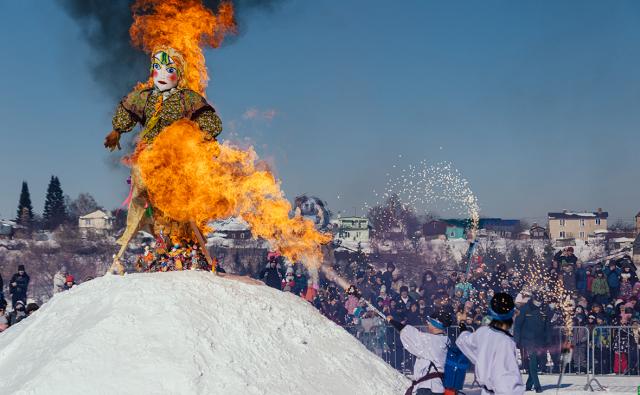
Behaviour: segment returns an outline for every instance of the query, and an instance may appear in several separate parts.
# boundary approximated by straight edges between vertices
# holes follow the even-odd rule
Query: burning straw
[[[273,247],[291,260],[303,260],[310,268],[318,268],[322,259],[321,245],[331,241],[331,235],[321,233],[316,230],[312,221],[296,216],[290,219],[291,205],[285,198],[279,183],[264,163],[260,162],[254,149],[243,150],[213,141],[205,141],[196,123],[184,119],[167,127],[154,141],[152,145],[144,149],[138,157],[137,163],[150,196],[151,203],[169,217],[180,222],[195,221],[201,229],[206,228],[207,221],[235,216],[239,216],[249,223],[254,236],[266,239]]]

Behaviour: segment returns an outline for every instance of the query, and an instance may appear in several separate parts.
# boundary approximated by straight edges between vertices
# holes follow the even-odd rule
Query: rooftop
[[[606,219],[608,216],[608,212],[601,211],[593,212],[574,212],[565,211],[561,212],[549,212],[548,215],[549,219],[578,219],[597,218]]]

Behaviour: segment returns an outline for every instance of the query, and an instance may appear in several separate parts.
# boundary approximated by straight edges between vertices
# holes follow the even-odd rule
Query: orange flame
[[[197,124],[188,120],[180,120],[165,128],[150,146],[141,151],[136,161],[149,193],[152,205],[158,208],[171,218],[183,222],[194,220],[201,228],[205,228],[208,221],[233,216],[239,216],[249,223],[254,236],[266,239],[273,247],[291,260],[302,261],[311,268],[318,268],[322,259],[321,245],[331,241],[331,235],[318,232],[311,221],[298,216],[289,218],[292,207],[285,198],[278,181],[263,162],[259,161],[254,149],[243,150],[213,141],[205,141]]]
[[[221,3],[216,14],[202,4],[202,0],[136,0],[132,7],[134,21],[130,29],[130,34],[133,44],[150,53],[156,49],[170,47],[181,53],[187,65],[185,72],[186,86],[203,95],[209,79],[202,48],[206,46],[216,48],[220,45],[227,34],[236,32],[236,26],[232,4],[228,2]]]

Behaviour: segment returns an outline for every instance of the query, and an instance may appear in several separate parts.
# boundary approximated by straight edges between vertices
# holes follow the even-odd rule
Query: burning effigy
[[[293,261],[302,261],[312,269],[318,269],[322,259],[321,246],[331,241],[331,236],[317,231],[313,222],[299,215],[291,216],[292,208],[280,188],[280,184],[266,164],[260,161],[254,150],[237,148],[227,142],[221,144],[216,139],[222,131],[222,121],[211,104],[205,98],[208,76],[203,53],[203,47],[217,48],[226,35],[236,31],[232,4],[222,2],[216,13],[205,7],[200,0],[137,0],[132,7],[134,22],[130,29],[131,43],[150,54],[150,77],[122,99],[113,116],[113,131],[106,136],[104,146],[111,150],[120,149],[120,136],[141,125],[134,152],[124,159],[131,171],[126,231],[118,241],[120,248],[109,271],[119,273],[123,271],[121,260],[132,237],[141,229],[145,229],[169,245],[186,241],[199,244],[210,265],[213,261],[207,252],[203,234],[209,231],[208,222],[232,216],[241,217],[250,224],[253,236],[267,240],[274,249]]]

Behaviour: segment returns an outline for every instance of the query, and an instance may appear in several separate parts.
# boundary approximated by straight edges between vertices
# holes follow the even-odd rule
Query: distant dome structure
[[[304,194],[295,198],[294,203],[295,210],[305,217],[313,221],[317,229],[322,230],[326,230],[329,224],[331,214],[327,207],[326,203],[319,198],[314,196],[309,196]]]

